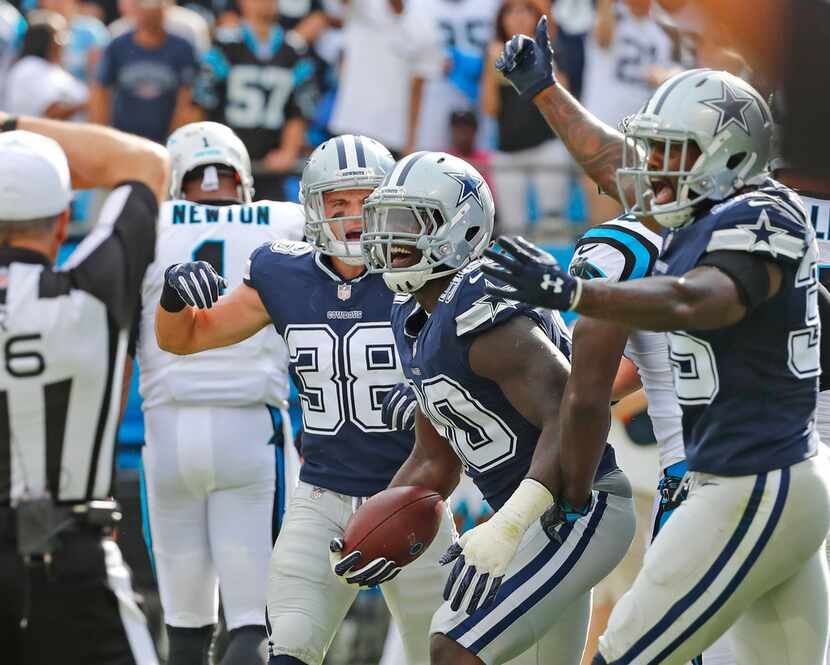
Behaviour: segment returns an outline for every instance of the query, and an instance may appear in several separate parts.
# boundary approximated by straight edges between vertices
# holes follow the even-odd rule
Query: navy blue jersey
[[[351,281],[343,281],[323,256],[306,243],[282,240],[259,247],[251,256],[245,283],[256,289],[277,331],[283,336],[289,350],[290,371],[300,396],[303,415],[302,450],[304,461],[299,478],[305,482],[352,496],[369,496],[385,488],[413,447],[414,435],[409,432],[390,431],[381,421],[381,406],[386,392],[404,379],[389,320],[393,295],[379,275],[363,275]]]
[[[484,288],[488,280],[479,269],[479,262],[474,262],[454,277],[428,317],[413,296],[398,296],[392,306],[392,321],[396,344],[408,380],[415,389],[422,412],[453,447],[468,473],[491,505],[497,510],[506,501],[527,473],[540,432],[514,408],[496,383],[475,374],[470,367],[468,359],[470,347],[477,336],[518,315],[524,315],[534,320],[565,356],[570,358],[570,338],[567,328],[558,313],[534,308],[519,302],[486,295]],[[614,467],[613,452],[608,446],[597,475],[603,475]]]
[[[814,231],[806,220],[804,210],[793,191],[769,179],[762,187],[715,206],[704,217],[666,237],[660,259],[656,263],[654,273],[681,276],[694,268],[705,254],[721,250],[749,252],[779,265],[784,276],[779,292],[737,324],[715,330],[674,331],[668,334],[677,395],[682,408],[685,447],[690,469],[728,476],[751,475],[789,466],[815,454],[817,443],[813,421],[818,388],[820,323],[818,314],[816,269],[817,249]]]

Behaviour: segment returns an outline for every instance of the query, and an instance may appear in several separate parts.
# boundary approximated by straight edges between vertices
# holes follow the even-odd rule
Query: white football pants
[[[693,473],[688,498],[678,507],[647,551],[640,575],[612,612],[606,633],[600,639],[600,652],[606,665],[642,665],[648,663],[682,665],[713,643],[728,630],[735,661],[740,665],[823,665],[828,634],[828,573],[823,543],[830,526],[830,496],[825,458],[818,456],[787,468],[753,476],[727,477]]]
[[[275,449],[269,442],[274,433],[271,417],[265,405],[246,407],[206,407],[161,405],[145,411],[146,444],[143,450],[143,461],[147,492],[152,546],[165,622],[170,626],[192,628],[216,623],[218,616],[218,590],[221,590],[224,615],[229,630],[246,625],[265,625],[265,586],[272,543],[272,522],[276,484]]]
[[[320,665],[341,623],[358,592],[358,588],[341,582],[332,572],[329,557],[329,543],[333,538],[342,536],[347,522],[359,504],[358,499],[300,482],[288,507],[271,560],[268,578],[268,616],[270,624],[269,644],[271,655],[290,655],[309,665]],[[432,616],[442,602],[443,589],[449,571],[436,563],[453,541],[454,526],[448,509],[436,538],[427,550],[396,577],[380,587],[403,641],[407,665],[429,665],[429,627]]]

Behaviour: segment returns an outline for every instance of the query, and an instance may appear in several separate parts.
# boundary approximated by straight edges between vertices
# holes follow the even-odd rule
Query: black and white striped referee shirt
[[[53,268],[46,256],[23,248],[0,247],[0,506],[13,505],[21,496],[40,497],[48,493],[57,503],[70,504],[111,496],[115,440],[128,336],[145,270],[153,259],[156,233],[157,202],[153,192],[143,183],[129,182],[115,189],[106,201],[95,229],[78,247],[61,270]]]

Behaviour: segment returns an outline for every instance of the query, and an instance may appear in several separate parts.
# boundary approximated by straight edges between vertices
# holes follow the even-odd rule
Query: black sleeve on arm
[[[718,268],[735,282],[742,303],[750,312],[766,301],[769,297],[769,276],[765,259],[747,252],[727,250],[719,250],[707,254],[702,257],[698,265],[706,265]]]
[[[88,292],[103,302],[106,306],[110,315],[119,327],[127,327],[137,307],[141,285],[145,271],[154,258],[158,207],[155,194],[142,182],[127,182],[114,189],[107,199],[102,209],[96,226],[72,254],[64,267],[70,274],[74,287]]]
[[[819,387],[820,392],[830,389],[830,292],[822,283],[818,283],[818,306],[822,332],[820,346],[821,372]]]

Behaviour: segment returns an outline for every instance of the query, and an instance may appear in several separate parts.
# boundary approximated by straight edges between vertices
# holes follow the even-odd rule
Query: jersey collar
[[[283,29],[279,26],[274,26],[271,30],[270,37],[267,42],[260,43],[255,34],[248,24],[243,22],[241,29],[244,42],[251,52],[260,60],[269,60],[277,53],[283,42]]]
[[[39,252],[25,248],[10,246],[2,246],[0,249],[0,266],[7,266],[15,262],[19,263],[40,264],[47,267],[53,265],[47,256]]]
[[[350,280],[344,280],[328,263],[321,252],[315,251],[314,256],[314,260],[319,269],[329,276],[333,280],[340,283],[347,283],[354,284],[364,279],[369,274],[366,270],[362,274],[355,278]]]

